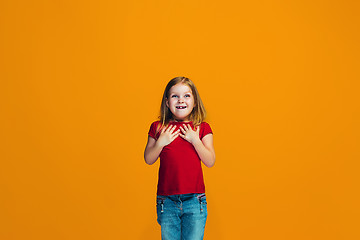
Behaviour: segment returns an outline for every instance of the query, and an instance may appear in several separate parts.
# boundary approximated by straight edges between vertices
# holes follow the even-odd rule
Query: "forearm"
[[[149,148],[146,149],[144,154],[145,162],[150,165],[151,165],[156,162],[157,158],[158,159],[161,152],[163,148],[162,146],[158,146],[158,144],[155,144],[153,147]]]
[[[199,156],[202,162],[208,167],[212,167],[215,163],[215,154],[210,151],[210,150],[206,148],[200,139],[199,140],[193,143],[193,145]]]

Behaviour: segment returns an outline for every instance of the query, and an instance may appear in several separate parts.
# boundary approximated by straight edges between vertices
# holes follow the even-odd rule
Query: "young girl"
[[[212,167],[215,162],[215,153],[213,145],[213,136],[212,131],[208,123],[204,122],[206,112],[197,90],[193,82],[189,79],[185,77],[177,77],[169,81],[165,89],[162,100],[160,114],[160,121],[153,122],[150,127],[148,140],[144,154],[145,162],[150,165],[157,161],[160,155],[160,164],[157,191],[157,220],[161,227],[162,240],[196,240],[203,239],[205,225],[207,217],[207,204],[201,162],[208,167]]]

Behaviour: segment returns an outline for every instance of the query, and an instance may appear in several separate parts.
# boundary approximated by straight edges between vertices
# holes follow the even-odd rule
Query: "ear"
[[[165,98],[165,102],[167,107],[169,108],[168,98]]]

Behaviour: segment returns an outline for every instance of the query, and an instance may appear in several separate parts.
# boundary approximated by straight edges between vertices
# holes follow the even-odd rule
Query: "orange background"
[[[32,239],[160,239],[160,228],[156,221],[155,203],[158,165],[146,166],[143,155],[150,125],[157,118],[162,94],[167,82],[175,76],[187,76],[195,82],[208,112],[208,120],[213,130],[217,161],[213,169],[203,166],[208,199],[209,214],[204,239],[288,240],[319,239],[360,239],[359,174],[360,144],[359,113],[359,45],[359,1],[300,0],[294,1],[197,1],[193,0],[121,1],[2,1],[0,5],[0,80],[1,131],[0,202],[0,239]]]

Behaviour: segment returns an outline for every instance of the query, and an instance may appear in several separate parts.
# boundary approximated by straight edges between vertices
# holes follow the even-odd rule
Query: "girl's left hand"
[[[183,134],[179,133],[180,136],[184,139],[193,144],[194,143],[198,140],[200,140],[199,135],[200,126],[197,127],[196,131],[195,131],[191,128],[190,124],[184,124],[182,129],[182,126],[180,126],[180,128]]]

